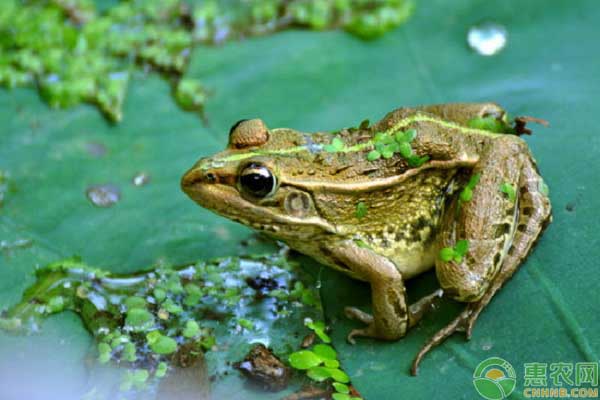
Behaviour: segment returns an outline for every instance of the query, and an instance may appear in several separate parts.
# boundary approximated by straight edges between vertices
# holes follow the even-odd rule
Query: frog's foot
[[[441,299],[443,295],[443,289],[439,289],[431,294],[422,298],[416,302],[409,306],[409,328],[417,324],[422,318],[424,314],[434,308],[439,299]]]
[[[445,327],[440,330],[433,336],[429,340],[421,349],[415,357],[411,367],[411,374],[415,377],[418,373],[418,368],[421,361],[426,354],[433,348],[440,344],[446,339],[456,332],[463,331],[469,332],[478,316],[480,311],[474,312],[473,307],[477,303],[473,303],[466,306],[464,310],[451,322]],[[470,334],[468,334],[467,339],[470,339]]]
[[[358,321],[363,323],[366,325],[364,328],[356,329],[352,329],[349,333],[347,337],[347,341],[353,345],[356,343],[355,338],[360,337],[374,338],[381,339],[382,335],[378,334],[378,331],[376,326],[374,317],[372,315],[354,307],[346,307],[344,311],[346,316],[350,319]]]
[[[350,319],[358,321],[368,325],[364,328],[351,330],[347,337],[347,341],[352,344],[356,344],[355,337],[376,337],[376,330],[373,316],[357,308],[353,307],[346,307],[344,311],[346,316]]]

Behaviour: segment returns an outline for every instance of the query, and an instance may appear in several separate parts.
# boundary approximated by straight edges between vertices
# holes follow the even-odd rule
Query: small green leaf
[[[309,350],[303,350],[296,352],[292,353],[289,357],[289,361],[292,367],[296,369],[305,370],[318,366],[322,363],[322,359],[316,354]]]
[[[488,117],[479,117],[473,118],[467,122],[467,125],[472,128],[489,131],[495,133],[513,133],[515,130],[504,122],[492,116]]]
[[[150,328],[154,325],[154,318],[152,314],[147,310],[138,308],[135,308],[128,311],[126,319],[126,325],[130,327],[135,331],[141,331],[146,330]]]
[[[511,202],[515,202],[516,198],[516,193],[515,189],[510,183],[506,182],[503,182],[500,187],[500,191],[506,194],[508,198]]]
[[[102,342],[97,345],[99,354],[106,354],[106,353],[110,354],[112,350],[111,346],[108,343]]]
[[[164,377],[165,376],[168,369],[168,367],[166,363],[164,362],[160,362],[157,366],[155,373],[155,377],[160,378]]]
[[[333,153],[341,151],[345,148],[345,144],[344,143],[339,137],[335,137],[329,145],[324,146],[324,150],[327,152],[333,152]]]
[[[53,296],[48,302],[48,308],[50,312],[55,313],[59,312],[63,310],[65,305],[64,298],[61,296]]]
[[[335,350],[330,346],[325,344],[318,344],[313,347],[313,352],[319,356],[323,359],[336,360],[337,358],[337,354]]]
[[[336,382],[335,381],[332,385],[337,392],[339,393],[348,394],[350,391],[348,386],[342,383]]]
[[[155,288],[153,292],[154,298],[155,298],[157,302],[162,302],[166,297],[166,291],[160,288]]]
[[[338,360],[334,360],[326,359],[325,361],[324,359],[324,364],[326,367],[333,368],[339,368],[340,364]]]
[[[367,214],[368,209],[364,202],[359,202],[356,207],[356,209],[355,216],[359,219],[360,219],[364,218]]]
[[[408,142],[403,142],[399,144],[399,152],[402,157],[406,159],[409,159],[413,154],[411,146]]]
[[[202,347],[206,350],[211,350],[215,345],[216,347],[216,337],[212,335],[208,335],[202,339],[200,343]]]
[[[330,337],[325,333],[325,324],[321,321],[313,322],[309,320],[309,321],[305,322],[305,324],[308,328],[312,329],[315,333],[322,341],[326,343],[330,343],[331,341]]]
[[[416,168],[421,166],[430,159],[427,155],[420,157],[416,155],[412,155],[414,156],[409,157],[408,162],[409,166],[414,167]]]
[[[146,302],[144,298],[137,296],[131,296],[126,299],[124,303],[127,309],[127,310],[131,310],[137,308],[143,309],[146,308]]]
[[[331,370],[332,369],[324,367],[317,366],[310,368],[307,373],[307,376],[311,379],[318,382],[321,382],[327,379],[331,378]]]
[[[407,142],[411,142],[415,139],[417,135],[417,131],[414,129],[410,129],[404,132],[404,137]]]
[[[457,255],[463,256],[467,253],[469,248],[469,244],[468,240],[459,240],[456,242],[454,250]]]
[[[466,187],[461,191],[460,196],[460,200],[463,202],[467,202],[471,200],[473,195],[472,189],[468,187]]]
[[[249,330],[253,330],[254,328],[254,323],[251,321],[247,319],[239,318],[237,321],[238,325],[245,329]]]
[[[129,342],[125,343],[123,348],[122,357],[123,359],[129,362],[133,362],[137,360],[136,349],[135,345],[133,343]]]
[[[387,135],[383,132],[376,132],[373,138],[374,143],[375,142],[383,142],[384,139]]]
[[[453,249],[449,247],[444,247],[446,248],[442,248],[439,253],[439,257],[442,261],[447,262],[451,261],[453,259],[454,255],[454,249]]]
[[[381,157],[381,153],[380,152],[376,150],[371,150],[367,155],[367,160],[370,161],[374,161],[380,158]]]
[[[170,354],[176,351],[177,347],[177,342],[173,339],[169,337],[163,335],[157,331],[151,331],[146,337],[152,351],[158,354]]]
[[[110,361],[111,357],[111,354],[109,353],[103,353],[98,355],[98,361],[102,364],[104,364]]]
[[[182,307],[174,302],[169,298],[165,300],[165,301],[162,305],[163,308],[170,313],[174,314],[178,314],[182,312],[183,311]]]
[[[467,187],[471,188],[469,189],[474,189],[474,188],[478,183],[480,179],[481,175],[481,173],[476,173],[471,176],[468,183],[467,182]]]
[[[383,150],[381,154],[384,159],[389,159],[393,157],[394,153],[390,146],[386,146]]]
[[[184,337],[188,338],[192,338],[198,335],[200,328],[198,324],[195,320],[188,320],[182,333]]]
[[[335,400],[351,400],[351,398],[349,394],[345,393],[341,393],[337,392],[339,393],[333,393],[332,395],[332,399]]]
[[[396,142],[398,143],[402,143],[407,141],[406,139],[405,132],[401,131],[399,131],[395,133],[394,137]]]
[[[335,368],[329,368],[329,369],[331,376],[335,381],[343,383],[348,383],[350,380],[347,374],[343,371],[339,369]]]

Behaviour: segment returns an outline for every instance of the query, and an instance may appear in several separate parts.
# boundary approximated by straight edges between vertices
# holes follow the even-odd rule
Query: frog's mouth
[[[278,236],[285,237],[288,232],[294,232],[293,237],[297,237],[299,229],[307,236],[324,232],[337,233],[336,227],[319,217],[301,218],[288,215],[250,201],[241,196],[239,192],[230,179],[217,178],[213,173],[197,168],[192,168],[182,177],[181,188],[187,195],[199,205],[225,217],[258,230]]]

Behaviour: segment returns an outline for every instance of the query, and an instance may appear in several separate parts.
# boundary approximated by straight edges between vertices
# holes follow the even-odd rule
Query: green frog
[[[371,126],[367,120],[358,127],[331,132],[306,133],[287,128],[269,129],[261,119],[241,120],[231,128],[227,150],[198,161],[182,178],[182,189],[201,206],[266,234],[353,278],[368,282],[372,290],[372,315],[353,307],[345,307],[347,317],[363,322],[365,327],[350,331],[348,339],[352,344],[358,336],[394,341],[404,336],[442,295],[466,303],[464,310],[449,324],[432,337],[415,357],[411,371],[416,375],[420,361],[427,352],[457,331],[464,331],[468,339],[480,312],[525,259],[551,219],[551,207],[546,187],[526,143],[518,134],[531,132],[524,125],[533,118],[518,118],[512,128],[504,109],[493,103],[459,103],[396,109]],[[441,288],[412,304],[408,304],[404,281],[434,267]]]

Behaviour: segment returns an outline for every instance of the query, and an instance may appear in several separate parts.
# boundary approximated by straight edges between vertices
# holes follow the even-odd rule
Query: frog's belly
[[[398,250],[393,254],[385,255],[394,263],[404,279],[409,279],[430,269],[435,265],[435,253],[433,244],[426,247],[424,246],[417,246],[414,249]]]

